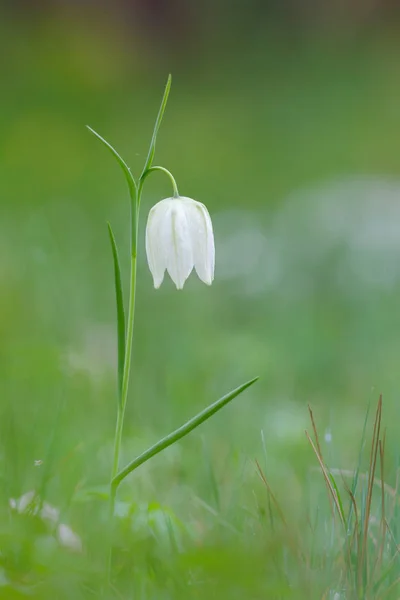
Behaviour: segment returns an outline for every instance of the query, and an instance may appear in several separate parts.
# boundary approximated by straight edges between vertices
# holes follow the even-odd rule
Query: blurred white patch
[[[330,282],[346,294],[372,287],[387,290],[400,283],[400,180],[375,177],[355,176],[340,180],[335,180],[313,188],[292,193],[274,213],[242,211],[226,211],[216,215],[214,220],[216,233],[218,278],[239,281],[238,289],[247,294],[263,293],[271,289],[277,289],[285,295],[307,295],[313,293],[316,276],[323,277],[324,270],[331,275]]]
[[[29,506],[33,506],[33,502],[35,498],[35,493],[33,490],[28,492],[23,495],[18,499],[10,498],[9,503],[11,508],[16,509],[20,513],[25,512]],[[37,513],[37,507],[36,510]]]
[[[40,517],[44,521],[56,528],[56,536],[59,544],[73,551],[82,552],[82,543],[80,537],[67,525],[59,522],[60,512],[57,508],[46,502],[41,503],[40,499],[34,490],[32,490],[22,495],[19,499],[9,498],[9,504],[11,508],[21,514],[25,513]]]
[[[40,499],[33,490],[31,490],[23,495],[18,499],[16,500],[12,498],[9,501],[10,507],[16,510],[20,513],[29,513],[35,515],[39,515],[43,519],[54,523],[58,521],[59,517],[59,510],[45,502],[41,505]]]
[[[326,443],[330,444],[332,441],[332,435],[330,430],[326,430],[324,437]]]
[[[116,361],[116,338],[115,327],[112,325],[106,325],[92,324],[86,326],[82,333],[81,339],[77,345],[68,349],[64,356],[64,363],[66,371],[70,373],[74,373],[81,372],[87,374],[95,383],[100,384],[104,379],[114,375],[117,366]]]
[[[43,503],[42,509],[40,515],[42,519],[47,520],[51,522],[56,523],[59,519],[60,514],[58,509],[47,503]]]
[[[60,523],[57,529],[57,536],[60,544],[65,547],[73,551],[78,552],[82,552],[82,543],[80,537],[67,525]]]
[[[286,443],[295,443],[304,438],[304,431],[307,427],[308,423],[308,416],[301,406],[291,401],[282,399],[277,401],[277,405],[267,412],[268,414],[264,429],[267,433],[268,439],[282,440]]]
[[[309,191],[291,195],[280,217],[280,232],[292,233],[292,240],[297,241],[300,256],[312,263],[319,264],[330,259],[335,263],[337,277],[336,282],[342,289],[351,288],[357,285],[389,289],[400,281],[400,181],[381,178],[365,177],[355,177],[342,180],[334,181]],[[299,229],[303,231],[303,236],[299,235]]]
[[[250,294],[261,292],[270,287],[276,287],[281,269],[279,248],[268,230],[266,219],[256,213],[247,211],[232,210],[217,214],[214,220],[216,227],[217,245],[216,249],[217,273],[218,278],[229,280],[239,280],[244,292]]]

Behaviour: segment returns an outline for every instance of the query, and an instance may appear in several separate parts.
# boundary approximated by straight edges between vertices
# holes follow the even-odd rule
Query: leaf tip
[[[257,376],[253,378],[240,386],[242,392],[248,388],[258,381],[259,377],[260,376]]]

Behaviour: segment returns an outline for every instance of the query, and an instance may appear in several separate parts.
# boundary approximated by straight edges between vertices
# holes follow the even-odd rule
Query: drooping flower
[[[203,283],[210,285],[214,278],[215,252],[213,231],[211,219],[207,209],[203,204],[192,199],[180,196],[161,200],[150,210],[146,230],[146,250],[149,267],[153,277],[155,289],[159,288],[164,278],[166,269],[178,289],[182,289],[185,282],[194,267]]]

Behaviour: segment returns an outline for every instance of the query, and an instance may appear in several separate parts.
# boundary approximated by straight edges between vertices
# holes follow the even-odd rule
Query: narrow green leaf
[[[113,487],[116,489],[123,479],[133,471],[153,457],[188,434],[216,413],[236,397],[257,381],[258,377],[255,378],[243,384],[234,390],[230,392],[209,406],[176,430],[163,438],[140,455],[132,461],[116,475],[112,482]]]
[[[384,570],[382,574],[379,578],[374,584],[372,588],[375,596],[377,594],[379,589],[381,586],[390,575],[397,563],[393,560],[389,562],[389,566]]]
[[[203,463],[206,469],[208,477],[210,490],[213,496],[215,506],[218,512],[220,511],[220,498],[219,489],[215,475],[213,461],[210,455],[209,447],[203,438]]]
[[[163,96],[159,110],[156,120],[150,145],[148,154],[144,168],[143,167],[142,177],[150,167],[151,167],[155,152],[155,148],[158,131],[162,121],[168,99],[169,94],[172,80],[171,75],[169,75],[167,81]]]
[[[329,477],[331,481],[333,487],[336,493],[337,500],[337,504],[344,527],[346,528],[346,520],[341,497],[336,481],[332,473],[328,471]]]
[[[371,405],[371,401],[369,401],[364,421],[361,439],[360,449],[358,457],[358,462],[356,470],[354,476],[352,484],[352,488],[351,490],[354,496],[356,494],[356,490],[358,482],[358,478],[361,466],[362,458],[362,453],[365,446],[366,440],[366,432],[367,426]]]
[[[107,222],[113,257],[115,282],[116,303],[117,311],[117,328],[118,350],[118,384],[119,400],[121,403],[122,395],[122,388],[124,367],[125,355],[125,316],[121,278],[121,272],[117,247],[114,235],[110,223]]]
[[[120,166],[125,176],[128,185],[131,204],[131,252],[133,256],[136,256],[137,248],[137,230],[138,208],[138,201],[137,184],[129,168],[126,163],[114,148],[99,134],[89,126],[87,126],[88,130],[99,139],[112,154]]]
[[[126,163],[114,148],[99,134],[93,129],[89,126],[86,128],[101,141],[105,145],[115,158],[120,166],[125,176],[128,185],[130,196],[132,201],[136,202],[136,194],[137,188],[136,183],[130,170]]]

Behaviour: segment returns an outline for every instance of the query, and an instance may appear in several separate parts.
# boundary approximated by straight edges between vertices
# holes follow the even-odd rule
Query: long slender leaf
[[[115,282],[116,303],[117,313],[117,329],[118,351],[118,383],[119,401],[122,402],[122,390],[126,343],[125,336],[125,316],[123,296],[121,277],[121,272],[117,247],[115,239],[110,223],[107,222],[113,257]]]
[[[343,505],[341,497],[340,492],[335,479],[334,476],[330,470],[328,470],[329,477],[336,494],[337,500],[337,502],[344,526],[347,527],[345,514],[344,512]]]
[[[156,120],[150,145],[148,154],[141,178],[151,166],[154,157],[156,141],[159,128],[160,127],[167,103],[172,81],[171,75],[169,75],[167,81],[163,96],[159,110]]]
[[[365,506],[363,536],[360,556],[360,563],[363,567],[364,577],[364,589],[366,589],[367,581],[367,561],[368,539],[368,533],[370,521],[371,507],[372,502],[373,486],[377,461],[381,426],[382,404],[382,395],[380,395],[378,405],[374,422],[374,426],[372,439],[368,477],[368,485]]]
[[[87,125],[87,129],[101,141],[112,154],[115,158],[120,166],[125,176],[128,185],[130,196],[132,201],[135,201],[136,197],[137,186],[129,167],[126,163],[118,153],[109,142],[108,142],[99,134],[93,129]]]
[[[356,493],[360,471],[362,459],[363,450],[365,445],[366,437],[366,432],[371,403],[369,401],[367,408],[363,426],[360,448],[358,456],[358,463],[354,474],[351,488],[351,492],[354,498]],[[354,507],[353,503],[350,499],[347,521],[350,530],[352,516]]]
[[[138,191],[136,182],[127,164],[109,142],[108,142],[93,129],[89,126],[87,126],[88,130],[100,140],[111,153],[117,161],[123,172],[128,185],[131,204],[131,250],[132,256],[136,257],[137,249],[137,231],[138,209]]]
[[[112,483],[115,489],[120,484],[123,479],[133,471],[153,457],[188,434],[212,416],[245,390],[257,381],[258,376],[240,386],[227,394],[209,406],[176,430],[163,438],[140,455],[132,461],[123,469],[117,474]]]

